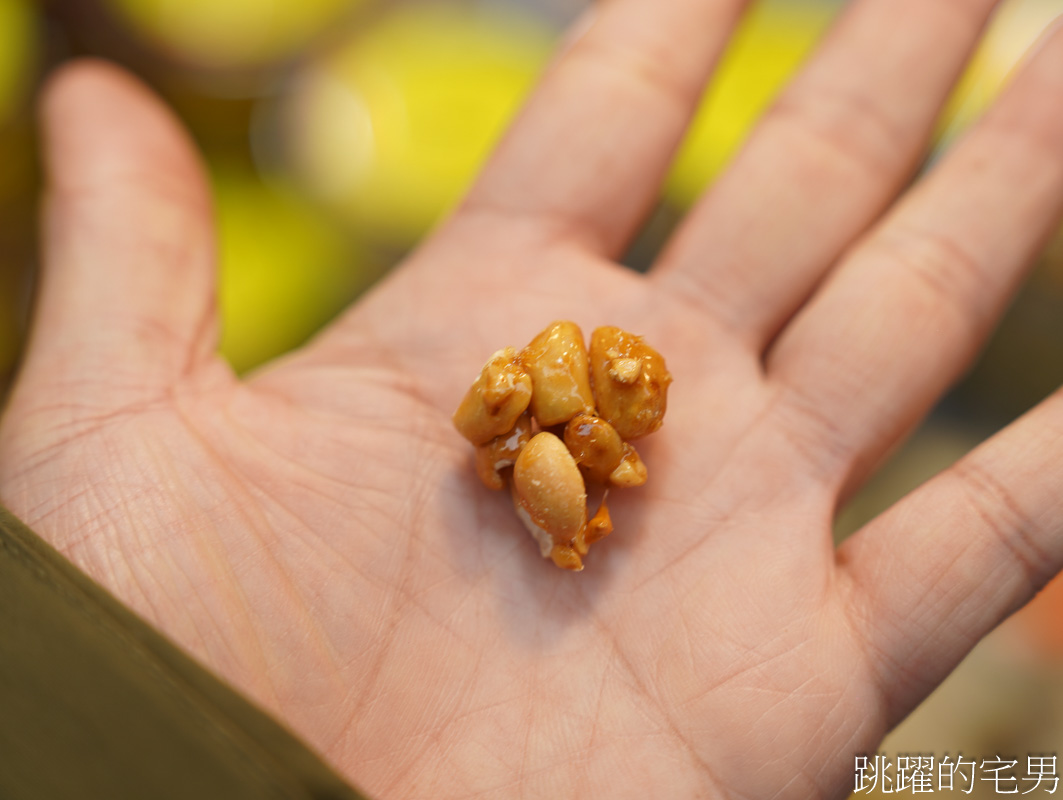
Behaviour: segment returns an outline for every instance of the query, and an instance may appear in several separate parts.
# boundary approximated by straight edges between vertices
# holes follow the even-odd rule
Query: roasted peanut
[[[519,417],[511,430],[476,448],[476,472],[486,487],[499,491],[504,488],[504,482],[499,470],[513,466],[520,452],[531,437],[532,425],[531,415],[526,412]]]
[[[582,334],[578,326],[571,322],[555,322],[534,338],[520,354],[520,362],[531,377],[533,389],[531,404],[532,413],[539,425],[544,428],[564,423],[581,412],[594,412],[594,400],[590,385],[587,353]]]
[[[639,437],[659,429],[666,409],[666,392],[672,379],[661,356],[639,337],[610,326],[595,330],[588,353],[579,328],[572,322],[554,322],[534,338],[519,354],[510,346],[493,354],[453,415],[456,428],[476,446],[476,472],[484,484],[493,490],[505,487],[504,470],[512,466],[511,494],[517,514],[537,542],[542,556],[561,568],[580,571],[591,546],[612,532],[613,525],[604,494],[596,513],[588,520],[586,481],[623,488],[645,484],[648,472],[636,450],[626,439]]]
[[[483,445],[512,429],[518,418],[528,407],[532,396],[532,379],[518,362],[514,348],[508,347],[498,351],[490,358],[478,377],[466,394],[453,417],[454,425],[463,436],[475,445]]]
[[[634,487],[644,485],[648,476],[647,469],[633,446],[625,441],[623,445],[623,456],[619,464],[609,477],[609,482],[620,487]]]
[[[613,427],[607,422],[599,417],[588,414],[579,414],[571,419],[565,427],[563,436],[566,445],[576,461],[589,479],[604,484],[611,474],[620,464],[624,453],[622,440]]]
[[[596,329],[592,334],[589,356],[593,393],[599,415],[610,423],[624,440],[637,438],[653,432],[661,426],[666,409],[667,389],[672,380],[663,359],[657,351],[645,344],[641,338],[615,327],[608,326]]]
[[[539,432],[521,450],[515,464],[513,476],[514,498],[519,516],[539,543],[543,556],[549,555],[555,545],[569,546],[586,525],[587,516],[585,484],[575,461],[561,440],[549,432]]]

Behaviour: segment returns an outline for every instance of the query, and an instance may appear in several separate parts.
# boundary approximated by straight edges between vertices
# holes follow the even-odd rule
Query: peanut
[[[599,417],[581,413],[570,420],[564,430],[564,440],[566,445],[578,464],[590,480],[605,484],[611,474],[620,464],[624,454],[623,447],[624,443],[613,427],[607,422]]]
[[[587,354],[582,334],[578,326],[571,322],[555,322],[534,338],[520,354],[520,362],[531,377],[533,389],[531,401],[532,414],[542,428],[565,423],[580,412],[594,412],[594,400],[590,385]]]
[[[460,404],[453,417],[454,424],[458,431],[474,445],[483,445],[512,429],[518,418],[527,408],[532,398],[532,380],[518,362],[514,348],[508,347],[496,352],[488,361]]]
[[[541,432],[533,437],[520,452],[514,467],[513,482],[517,504],[534,526],[547,533],[554,545],[570,545],[583,528],[587,520],[586,493],[584,482],[575,461],[561,440],[551,433]]]
[[[615,327],[608,326],[597,329],[592,333],[589,356],[593,392],[599,414],[612,425],[624,440],[634,439],[656,431],[662,423],[667,403],[667,389],[672,380],[663,359],[657,351],[645,344],[641,338]]]

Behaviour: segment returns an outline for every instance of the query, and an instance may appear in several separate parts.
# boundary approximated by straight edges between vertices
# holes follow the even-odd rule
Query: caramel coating
[[[590,545],[602,539],[613,531],[613,524],[604,496],[597,512],[588,522],[580,539],[584,546],[583,555],[588,550]]]
[[[481,371],[480,375],[470,388],[453,416],[453,422],[458,431],[475,446],[483,445],[512,429],[518,418],[527,409],[532,397],[532,380],[518,361],[514,348],[508,347],[493,354]]]
[[[656,431],[662,423],[666,409],[667,389],[672,380],[662,356],[639,337],[612,326],[597,328],[592,334],[589,355],[593,392],[599,414],[612,425],[620,436],[626,440],[638,438]]]
[[[520,355],[520,362],[531,377],[533,390],[531,401],[532,414],[542,428],[564,423],[581,412],[594,413],[594,399],[589,380],[588,357],[580,327],[571,322],[558,321],[553,323],[533,339]]]
[[[587,478],[598,483],[605,483],[620,464],[624,454],[624,443],[614,428],[607,422],[599,417],[588,414],[579,414],[571,419],[565,427],[563,436],[566,445]]]
[[[555,565],[563,569],[575,571],[583,571],[583,566],[579,553],[573,547],[564,545],[555,545],[549,554]]]
[[[496,437],[487,443],[476,448],[476,471],[481,480],[488,489],[499,490],[504,489],[504,482],[500,473],[502,469],[513,466],[520,452],[530,439],[532,432],[532,420],[530,414],[525,412],[517,420],[513,427],[507,432]]]

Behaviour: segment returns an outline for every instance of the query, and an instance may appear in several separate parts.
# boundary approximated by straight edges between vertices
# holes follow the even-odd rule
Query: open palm
[[[994,3],[858,0],[728,171],[686,221],[648,276],[612,264],[642,217],[741,3],[736,0],[611,0],[561,54],[466,203],[400,270],[305,349],[242,381],[217,357],[209,202],[195,157],[171,118],[140,86],[110,66],[83,62],[54,80],[44,107],[51,181],[42,282],[30,348],[0,432],[0,493],[5,504],[91,575],[222,676],[283,719],[373,797],[836,797],[849,790],[854,754],[870,750],[1001,619],[1021,604],[1063,564],[1063,406],[1053,398],[834,550],[830,526],[837,505],[917,421],[968,362],[1063,207],[1063,34],[1051,35],[987,119],[917,187],[892,203],[918,163],[935,115]],[[471,471],[471,450],[452,428],[449,415],[488,354],[561,318],[640,332],[666,356],[674,381],[665,428],[640,444],[651,481],[611,503],[617,531],[572,575],[541,559],[503,494],[486,492]]]

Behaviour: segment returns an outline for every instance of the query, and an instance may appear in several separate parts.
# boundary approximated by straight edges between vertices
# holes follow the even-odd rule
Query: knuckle
[[[985,266],[959,242],[947,234],[906,225],[898,225],[882,232],[872,245],[879,256],[896,265],[901,275],[913,288],[908,297],[925,308],[927,313],[938,316],[944,311],[952,314],[961,327],[976,332],[988,326],[992,317],[992,309],[989,300],[994,294],[986,291]]]
[[[1045,585],[1055,572],[1054,561],[1041,543],[1045,533],[1042,525],[1022,507],[1014,495],[1002,482],[974,460],[966,459],[955,465],[953,471],[973,512],[981,521],[983,530],[1002,547],[1008,557],[1020,570],[1030,585],[1037,589]]]
[[[854,91],[818,84],[814,87],[793,90],[782,95],[768,113],[768,119],[781,126],[811,149],[820,151],[833,160],[853,166],[875,178],[892,177],[905,163],[907,155],[903,146],[908,138],[888,113],[875,99]]]

